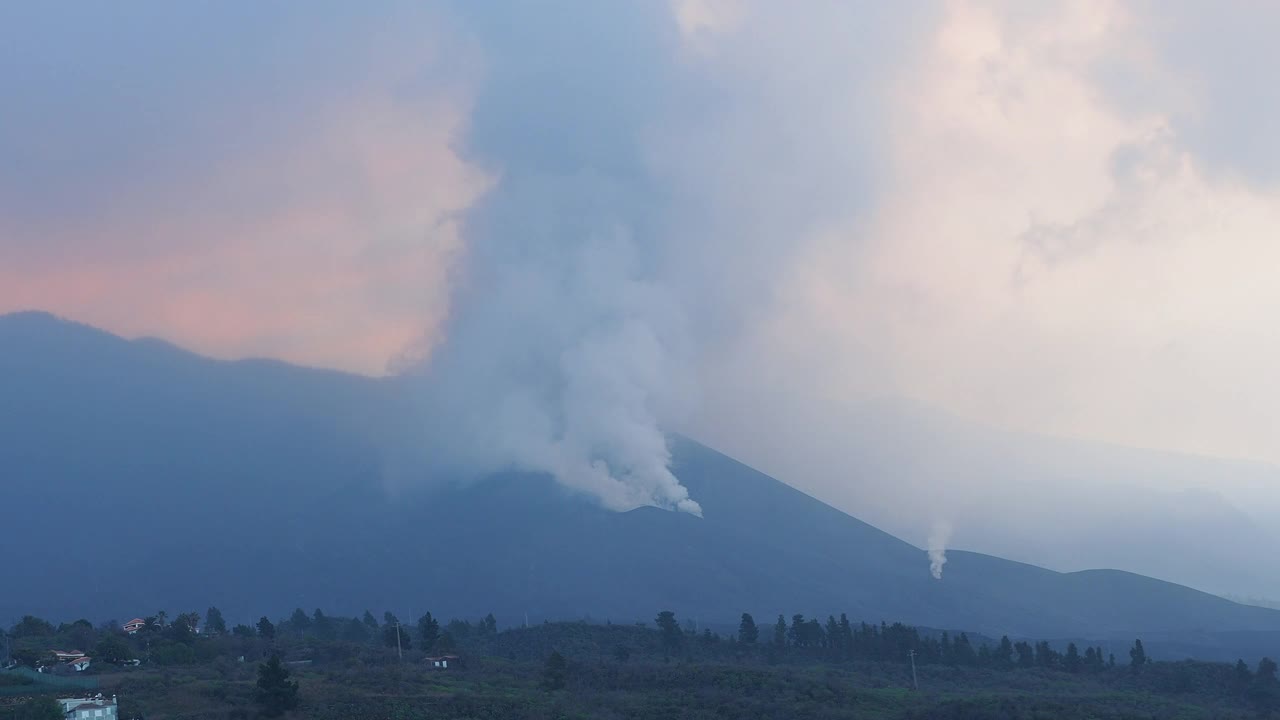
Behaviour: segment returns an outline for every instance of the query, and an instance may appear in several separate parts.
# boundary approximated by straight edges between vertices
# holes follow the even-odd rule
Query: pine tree
[[[1033,649],[1031,645],[1024,641],[1020,641],[1014,645],[1014,649],[1018,657],[1018,666],[1024,668],[1029,668],[1035,666],[1035,657]]]
[[[290,627],[294,633],[300,637],[304,635],[311,625],[311,618],[305,611],[300,608],[295,608],[290,618]]]
[[[833,658],[838,656],[837,646],[840,631],[839,626],[833,615],[829,615],[824,632],[823,645],[828,650],[827,656]]]
[[[806,635],[804,627],[805,621],[803,614],[795,614],[792,618],[792,622],[788,634],[788,638],[792,646],[797,647],[804,647],[806,644]]]
[[[758,629],[755,624],[753,617],[748,613],[744,612],[741,617],[740,625],[738,635],[739,642],[746,644],[753,645],[758,641]]]
[[[1268,657],[1263,657],[1259,662],[1248,692],[1248,698],[1261,717],[1270,717],[1272,712],[1280,705],[1280,682],[1277,678],[1277,664]]]
[[[661,632],[664,655],[668,656],[680,647],[683,635],[674,612],[668,610],[659,612],[655,622]]]
[[[996,666],[1002,669],[1007,669],[1013,666],[1013,661],[1014,647],[1008,636],[1004,635],[994,653],[993,659]]]
[[[842,613],[840,617],[839,642],[839,646],[842,656],[846,659],[852,658],[853,654],[854,641],[852,628],[846,614]]]
[[[257,624],[257,631],[259,636],[264,639],[271,640],[275,638],[275,625],[265,616],[260,618]]]
[[[210,607],[206,612],[205,617],[205,632],[210,635],[218,635],[227,633],[227,627],[222,614],[218,608],[214,607]]]
[[[439,622],[433,618],[431,613],[427,612],[418,622],[418,629],[424,651],[430,651],[435,645],[440,635],[440,631]]]
[[[1147,657],[1142,643],[1140,639],[1136,639],[1133,647],[1129,652],[1131,659],[1131,668],[1138,670],[1142,668],[1147,662]]]
[[[1246,663],[1239,658],[1234,668],[1232,684],[1233,690],[1238,693],[1242,693],[1246,691],[1252,683],[1253,675]]]
[[[334,622],[317,607],[312,614],[312,626],[316,634],[320,639],[327,640],[333,640],[335,636]]]
[[[803,629],[805,640],[806,647],[820,647],[823,643],[823,639],[824,633],[821,625],[816,618],[810,620],[804,624]]]
[[[953,646],[953,656],[955,664],[970,666],[976,664],[976,655],[968,638],[966,633],[962,632],[957,638]]]
[[[1076,644],[1073,642],[1068,644],[1067,650],[1063,660],[1063,666],[1066,671],[1072,673],[1079,672],[1081,665],[1081,659]]]
[[[278,655],[273,654],[268,662],[259,666],[256,698],[262,709],[262,714],[267,717],[277,717],[297,707],[299,683],[288,680],[290,673],[282,664]]]
[[[773,643],[777,648],[785,647],[787,638],[787,625],[783,616],[780,614],[775,625]]]
[[[1038,641],[1035,647],[1035,661],[1037,666],[1041,667],[1050,668],[1057,667],[1060,662],[1060,654],[1053,650],[1047,641]]]
[[[543,687],[552,691],[562,689],[567,685],[568,664],[564,657],[554,650],[545,663],[543,676]]]
[[[369,610],[365,610],[362,620],[366,627],[371,631],[377,631],[379,627],[377,620]]]

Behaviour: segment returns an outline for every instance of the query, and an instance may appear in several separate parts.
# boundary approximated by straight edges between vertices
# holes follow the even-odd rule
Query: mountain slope
[[[404,466],[413,453],[398,446],[397,383],[261,362],[210,361],[155,341],[132,342],[39,314],[0,317],[0,482],[8,555],[0,597],[0,619],[30,612],[63,618],[116,616],[219,606],[236,620],[301,607],[347,613],[388,608],[411,618],[429,609],[448,618],[492,611],[503,619],[583,616],[647,622],[660,607],[708,621],[728,622],[745,609],[764,622],[776,615],[846,613],[862,621],[894,620],[1013,636],[1100,638],[1119,633],[1205,634],[1189,648],[1211,646],[1223,654],[1235,647],[1224,633],[1280,630],[1280,612],[1239,605],[1183,587],[1113,570],[1063,574],[975,553],[952,552],[942,582],[931,579],[923,551],[689,439],[674,440],[674,471],[706,510],[704,519],[647,508],[611,513],[542,476],[508,473],[461,484],[441,482],[421,468]]]
[[[944,517],[954,528],[953,542],[978,551],[1067,571],[1103,566],[1119,567],[1221,594],[1248,597],[1280,597],[1280,575],[1261,553],[1247,550],[1280,544],[1276,520],[1280,515],[1280,468],[1260,463],[1192,456],[1009,431],[970,422],[901,398],[867,398],[852,401],[841,396],[791,395],[789,390],[766,393],[752,386],[736,408],[764,407],[769,413],[723,412],[693,424],[699,438],[754,466],[905,539],[923,542],[935,520]]]

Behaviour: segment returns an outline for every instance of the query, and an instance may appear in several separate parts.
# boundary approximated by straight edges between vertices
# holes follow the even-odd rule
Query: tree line
[[[789,619],[779,614],[766,641],[761,638],[761,631],[750,613],[742,613],[735,641],[745,646],[761,646],[772,652],[787,650],[800,651],[832,661],[862,659],[866,660],[908,662],[911,658],[918,664],[936,664],[1004,669],[1036,667],[1061,669],[1070,672],[1099,671],[1116,666],[1115,656],[1104,653],[1102,647],[1086,647],[1083,654],[1074,642],[1068,644],[1064,653],[1054,650],[1048,641],[1013,641],[1006,635],[993,645],[985,642],[975,645],[966,632],[923,635],[917,628],[898,622],[875,625],[864,622],[853,624],[843,612],[839,617],[830,614],[825,622],[796,613]],[[1145,656],[1139,639],[1135,644],[1144,662]],[[659,627],[667,622],[660,614]]]
[[[170,617],[164,610],[144,617],[142,627],[134,634],[126,633],[117,619],[96,625],[85,619],[57,625],[36,616],[26,615],[6,632],[0,629],[0,661],[8,658],[20,665],[32,668],[55,665],[51,649],[75,649],[89,654],[96,663],[121,664],[137,660],[164,666],[187,665],[211,659],[211,654],[225,651],[224,643],[215,646],[197,643],[198,638],[222,638],[244,651],[254,649],[247,641],[265,642],[268,647],[279,638],[307,639],[330,644],[377,645],[409,651],[415,648],[427,653],[447,654],[458,651],[459,644],[473,638],[498,634],[497,620],[491,613],[475,622],[455,618],[443,623],[428,611],[413,624],[403,623],[393,613],[384,611],[381,622],[367,609],[361,617],[330,616],[318,608],[309,613],[298,607],[288,618],[275,621],[264,615],[254,624],[228,624],[218,607],[209,607],[205,613],[187,612]]]
[[[1226,687],[1232,697],[1246,699],[1261,711],[1280,708],[1280,691],[1276,663],[1266,657],[1256,665],[1152,663],[1141,640],[1134,640],[1123,663],[1100,647],[1069,643],[1061,651],[1045,641],[975,638],[964,632],[927,632],[906,624],[853,622],[844,614],[828,616],[825,621],[799,614],[777,616],[775,622],[758,624],[750,613],[742,613],[736,631],[725,635],[681,623],[674,611],[659,611],[651,626],[612,654],[617,663],[627,663],[634,652],[686,662],[692,657],[746,660],[750,662],[887,662],[974,668],[999,672],[1030,669],[1098,676],[1105,684],[1127,676],[1144,685],[1174,692],[1200,692],[1206,686]],[[299,608],[283,619],[260,618],[255,624],[229,625],[218,608],[211,607],[201,616],[194,612],[148,615],[137,635],[126,635],[115,621],[96,626],[83,619],[58,625],[28,615],[2,635],[13,659],[33,667],[48,661],[50,648],[86,650],[95,658],[93,673],[103,664],[136,659],[159,666],[203,664],[221,658],[245,657],[264,662],[263,695],[291,703],[287,670],[269,659],[286,653],[321,663],[359,658],[361,663],[395,661],[396,650],[426,654],[474,653],[481,657],[485,648],[514,647],[500,637],[497,619],[491,613],[476,621],[440,620],[428,612],[412,623],[401,622],[394,613],[365,611],[361,617],[343,617]],[[577,666],[564,647],[552,647],[536,657],[546,661],[544,684],[547,689],[563,689]],[[513,640],[524,634],[502,635]]]

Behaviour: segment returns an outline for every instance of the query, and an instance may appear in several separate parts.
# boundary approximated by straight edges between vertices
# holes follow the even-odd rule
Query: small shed
[[[454,655],[444,655],[442,656],[428,657],[424,658],[424,662],[433,669],[445,670],[460,665],[461,657]]]

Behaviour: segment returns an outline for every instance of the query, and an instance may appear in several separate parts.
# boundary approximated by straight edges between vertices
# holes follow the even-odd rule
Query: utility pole
[[[918,692],[918,682],[917,678],[915,661],[916,651],[913,649],[909,651],[911,663],[913,683],[913,688]]]
[[[396,624],[397,640],[397,645],[398,657],[402,662],[403,656],[401,644],[401,624],[398,620]]]

